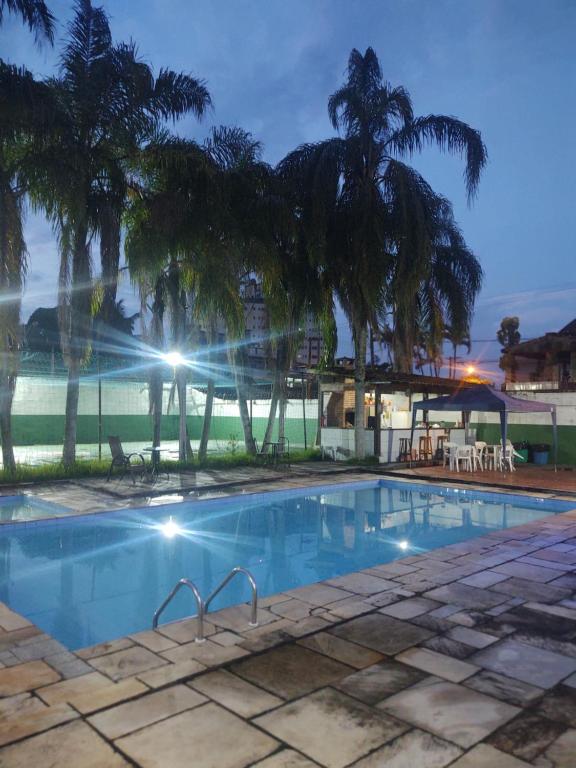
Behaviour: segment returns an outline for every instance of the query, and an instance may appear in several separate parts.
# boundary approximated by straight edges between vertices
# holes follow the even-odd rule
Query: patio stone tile
[[[253,768],[317,768],[317,763],[314,763],[302,755],[290,749],[284,749],[254,765]]]
[[[403,720],[425,729],[462,747],[471,747],[518,713],[519,709],[451,682],[435,681],[430,684],[413,687],[384,700],[377,707]]]
[[[473,629],[461,626],[459,626],[452,629],[448,632],[448,637],[471,646],[477,649],[482,649],[492,644],[498,640],[498,638],[492,635]]]
[[[31,625],[17,630],[0,632],[0,653],[12,650],[14,646],[18,645],[27,640],[35,641],[35,639],[44,634],[36,627]]]
[[[435,616],[436,610],[428,614],[424,614],[410,619],[410,623],[429,630],[433,633],[441,633],[449,631],[454,625],[450,620],[454,612],[447,618]]]
[[[135,646],[125,650],[117,651],[113,653],[91,659],[89,663],[96,669],[115,681],[123,679],[162,665],[168,663],[165,659],[140,646]]]
[[[195,768],[243,768],[268,755],[277,748],[278,742],[216,704],[209,703],[164,720],[118,740],[116,744],[121,751],[143,768],[190,768],[192,754]],[[213,754],[216,747],[218,755]]]
[[[359,671],[332,684],[333,687],[368,704],[376,704],[389,696],[407,688],[419,682],[425,678],[425,674],[419,670],[405,665],[394,660],[386,660]]]
[[[354,596],[352,592],[319,583],[294,589],[284,593],[289,596],[309,603],[316,606],[324,606],[342,599]],[[378,591],[383,591],[381,587]]]
[[[0,722],[0,747],[5,745],[42,732],[79,717],[78,713],[66,704],[58,704],[54,706],[41,708],[29,705],[13,717],[3,718]],[[4,767],[5,763],[2,762],[2,756],[0,751],[0,765]]]
[[[151,688],[154,689],[173,683],[182,681],[207,670],[206,666],[195,660],[189,660],[174,664],[170,664],[147,671],[138,675],[137,678]]]
[[[271,612],[282,617],[296,620],[308,617],[314,608],[311,604],[293,598],[270,607]]]
[[[255,720],[259,726],[328,768],[340,768],[364,756],[369,752],[406,731],[408,726],[369,707],[364,704],[337,691],[327,688],[288,704]]]
[[[396,739],[354,764],[354,768],[406,768],[410,766],[417,768],[443,768],[463,753],[460,748],[423,731],[415,729],[410,732]],[[497,768],[494,764],[489,768]]]
[[[25,713],[36,710],[42,710],[46,707],[39,699],[26,692],[5,698],[0,699],[0,719],[16,716],[21,713]]]
[[[134,645],[134,642],[128,638],[121,638],[119,639],[97,644],[86,648],[75,651],[75,654],[82,659],[86,660],[90,659],[120,650],[124,650]]]
[[[319,632],[327,630],[331,627],[333,622],[323,618],[322,616],[312,616],[289,624],[284,628],[284,632],[290,636],[295,638],[299,638],[315,632]]]
[[[421,597],[413,597],[379,609],[381,613],[400,619],[410,619],[433,610],[439,606],[437,602]]]
[[[556,739],[534,763],[536,766],[544,768],[574,768],[574,757],[576,754],[576,730],[568,730]]]
[[[37,689],[36,693],[45,703],[50,705],[62,702],[69,702],[80,695],[94,691],[110,686],[110,680],[105,676],[97,672],[92,671],[90,674],[85,675],[80,678],[75,678],[59,682]]]
[[[396,582],[365,573],[353,573],[328,580],[327,583],[335,587],[354,593],[367,596],[381,592],[387,589],[392,589],[397,586]]]
[[[249,605],[245,604],[241,604],[232,606],[210,614],[210,622],[218,627],[229,630],[242,632],[250,629],[251,609]],[[275,620],[276,616],[267,609],[258,608],[257,613],[257,620],[259,625],[263,625]]]
[[[224,647],[217,644],[208,639],[203,643],[190,642],[169,650],[162,653],[162,657],[174,663],[186,662],[191,660],[198,661],[202,664],[208,667],[223,664],[248,654],[248,651],[238,646],[232,646]]]
[[[482,571],[467,577],[460,580],[460,583],[477,588],[485,588],[490,587],[494,584],[507,579],[508,575],[487,570],[488,571]]]
[[[9,632],[26,628],[33,626],[32,623],[17,613],[11,610],[4,604],[0,604],[0,627],[5,631]]]
[[[566,588],[557,586],[550,583],[542,584],[524,579],[512,577],[503,582],[493,585],[492,590],[504,594],[522,598],[527,600],[544,603],[554,603],[570,597],[570,590]]]
[[[244,641],[244,637],[228,630],[224,630],[211,636],[212,643],[213,642],[224,647],[228,647],[238,645]]]
[[[370,602],[371,598],[353,597],[331,604],[328,609],[328,616],[337,619],[348,619],[365,614],[374,610],[375,605]],[[392,593],[379,593],[380,595],[385,594],[390,596],[386,603],[401,599]]]
[[[555,547],[551,547],[551,548],[540,550],[534,553],[533,557],[542,560],[556,562],[569,565],[576,564],[576,550],[573,548],[560,550]]]
[[[376,652],[345,640],[327,632],[321,632],[298,641],[298,644],[317,652],[325,655],[357,669],[361,669],[377,663],[383,658],[382,654]]]
[[[192,618],[174,622],[160,626],[157,631],[164,636],[180,644],[188,643],[196,639],[198,627],[196,618]],[[208,637],[216,632],[216,627],[210,622],[204,620],[203,628],[205,637]]]
[[[52,656],[46,656],[43,660],[56,670],[64,679],[70,679],[91,673],[94,670],[87,663],[77,657],[74,653],[66,651]]]
[[[61,678],[59,674],[43,661],[31,661],[0,670],[0,696],[10,696],[37,688],[60,680]]]
[[[37,641],[27,644],[20,644],[12,648],[12,653],[21,661],[28,661],[44,659],[48,656],[56,655],[63,652],[67,652],[67,648],[56,640],[45,636],[41,636]]]
[[[472,608],[479,610],[490,608],[505,602],[506,598],[488,590],[469,586],[456,581],[455,583],[437,588],[427,592],[424,596],[429,599],[441,602],[457,604],[465,608]]]
[[[111,683],[106,687],[96,689],[83,693],[79,693],[76,697],[71,697],[70,704],[81,713],[85,715],[89,714],[135,697],[150,690],[141,682],[134,679],[129,679],[116,683]]]
[[[387,655],[393,655],[431,637],[433,632],[382,614],[376,613],[354,619],[342,625],[333,628],[329,631],[337,636]]]
[[[370,570],[383,573],[385,577],[400,575],[405,575],[416,571],[417,567],[413,565],[409,565],[402,562],[395,561],[383,565],[373,566]]]
[[[488,740],[489,744],[502,751],[512,754],[521,759],[531,762],[567,729],[565,725],[549,720],[529,711],[525,711],[494,734]]]
[[[255,686],[243,679],[225,670],[219,670],[195,678],[189,685],[200,692],[244,718],[251,718],[263,712],[283,704],[283,700]]]
[[[572,728],[576,728],[576,696],[572,688],[564,686],[560,686],[544,696],[544,697],[538,704],[536,708],[536,712],[549,719],[566,724]]]
[[[528,602],[524,604],[524,609],[529,610],[536,611],[541,614],[545,614],[548,616],[556,616],[570,620],[576,623],[576,610],[567,606],[558,604],[556,605],[550,605],[534,602]]]
[[[89,722],[100,732],[110,739],[115,739],[154,723],[205,703],[207,699],[202,695],[185,685],[175,685],[165,689],[148,694],[130,702],[124,703],[90,717]]]
[[[465,681],[464,685],[475,690],[521,707],[526,707],[543,695],[545,691],[541,688],[488,670],[484,670]]]
[[[396,658],[396,660],[442,678],[455,682],[459,682],[471,676],[480,669],[466,662],[424,648],[411,648],[399,654]]]
[[[523,564],[516,562],[509,562],[495,567],[493,570],[499,573],[532,581],[544,583],[553,580],[556,576],[555,571],[549,568]]]
[[[73,768],[127,768],[128,763],[118,754],[89,726],[81,722],[74,722],[55,729],[0,750],[0,765],[10,768],[30,768],[38,766],[60,766],[73,765]]]
[[[563,685],[568,686],[572,688],[576,688],[576,673],[574,673],[567,678],[563,680]]]
[[[154,630],[147,630],[129,636],[130,638],[140,645],[156,653],[167,650],[177,645],[176,641],[169,638]]]
[[[576,670],[576,659],[567,658],[556,653],[524,644],[512,639],[506,639],[470,657],[470,662],[480,666],[543,688],[550,688]]]
[[[479,744],[454,763],[452,764],[451,768],[530,768],[529,764],[512,756],[502,752],[487,744]]]
[[[566,574],[554,580],[550,585],[554,586],[576,590],[576,574]]]
[[[294,698],[341,679],[354,671],[351,667],[298,645],[287,645],[236,663],[230,668],[234,673],[284,699]]]
[[[477,650],[470,646],[452,639],[446,636],[437,635],[422,643],[422,647],[428,649],[455,659],[466,659]]]

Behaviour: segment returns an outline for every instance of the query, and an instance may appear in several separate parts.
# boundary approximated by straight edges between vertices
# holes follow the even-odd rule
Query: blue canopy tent
[[[410,444],[411,450],[416,421],[417,411],[458,411],[463,413],[464,421],[467,426],[472,411],[499,413],[502,439],[502,445],[506,445],[508,429],[508,417],[510,413],[549,413],[551,417],[553,436],[553,454],[555,469],[557,462],[557,433],[556,406],[553,404],[517,398],[513,397],[484,384],[466,387],[451,395],[420,401],[412,404],[412,422]]]

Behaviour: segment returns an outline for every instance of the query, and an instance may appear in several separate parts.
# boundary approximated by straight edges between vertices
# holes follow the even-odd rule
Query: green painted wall
[[[13,415],[12,420],[14,443],[20,446],[45,445],[57,445],[62,443],[64,431],[64,415],[35,415],[31,416]],[[109,434],[118,435],[124,442],[150,442],[152,431],[151,417],[144,415],[121,415],[107,416],[103,415],[102,420],[102,434],[104,443]],[[243,433],[240,419],[236,417],[212,417],[210,439],[226,442],[235,439],[239,444],[243,444]],[[98,442],[98,417],[94,415],[79,415],[77,425],[77,443],[91,444]],[[303,419],[286,419],[286,435],[292,444],[304,445]],[[178,440],[178,414],[170,414],[162,417],[162,438],[166,440]],[[200,439],[203,420],[201,416],[188,416],[189,433],[192,440]],[[260,417],[253,420],[253,432],[256,439],[261,442],[265,433],[267,418]],[[312,446],[316,436],[317,420],[308,418],[306,421],[308,446]]]
[[[509,424],[508,429],[509,439],[513,442],[527,441],[532,444],[541,443],[552,445],[552,426]],[[558,426],[558,464],[576,464],[576,426]],[[498,443],[501,438],[500,424],[476,424],[477,432],[477,439],[492,444]],[[548,458],[553,461],[552,455]]]

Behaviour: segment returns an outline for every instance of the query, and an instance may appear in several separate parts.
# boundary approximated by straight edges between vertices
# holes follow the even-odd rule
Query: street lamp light
[[[178,351],[171,351],[163,354],[162,355],[163,360],[170,365],[175,368],[184,365],[186,361],[182,354]]]

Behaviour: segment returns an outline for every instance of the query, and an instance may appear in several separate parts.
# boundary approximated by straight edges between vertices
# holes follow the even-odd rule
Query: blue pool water
[[[207,595],[235,565],[245,566],[255,575],[261,597],[478,536],[493,530],[514,526],[575,507],[575,503],[386,481],[370,481],[176,504],[0,527],[0,599],[72,649],[150,628],[153,613],[177,580],[184,576],[195,581],[202,595]],[[241,579],[233,581],[214,603],[214,609],[249,599],[247,586]],[[190,593],[181,591],[163,616],[163,622],[193,614]]]

